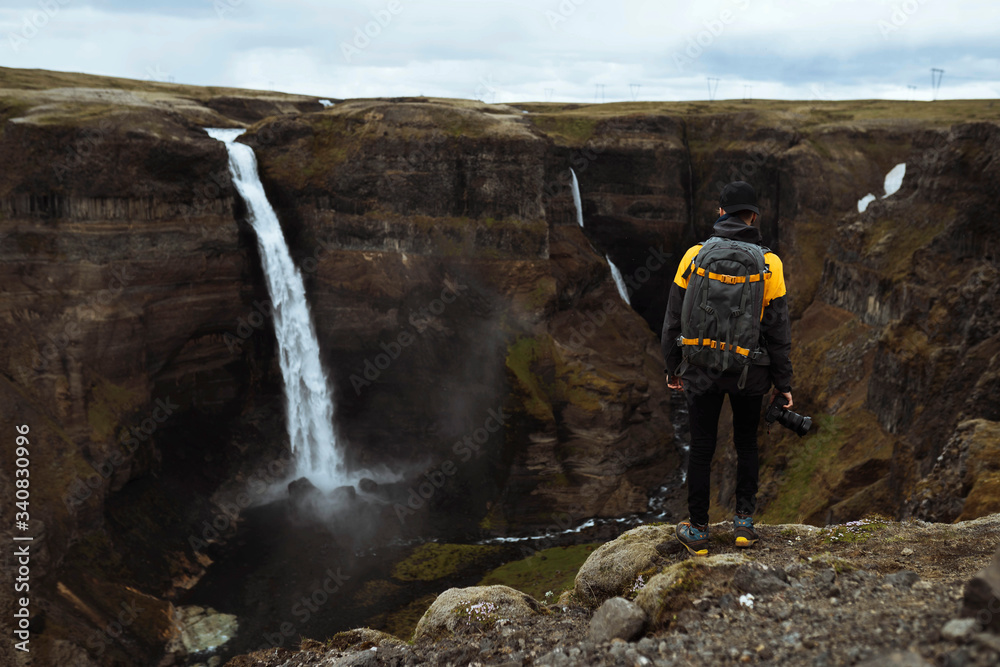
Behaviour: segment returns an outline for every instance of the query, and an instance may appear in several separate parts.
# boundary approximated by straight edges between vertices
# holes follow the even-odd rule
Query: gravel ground
[[[590,627],[593,611],[566,601],[546,608],[546,613],[520,621],[501,621],[489,628],[469,627],[444,640],[362,646],[353,651],[329,650],[316,641],[297,652],[274,650],[238,657],[228,663],[229,667],[269,667],[411,665],[457,666],[476,665],[610,665],[621,666],[644,665],[878,665],[991,666],[1000,664],[1000,635],[982,631],[975,619],[960,619],[965,583],[990,561],[1000,539],[1000,514],[960,524],[901,523],[878,521],[822,530],[804,526],[760,526],[761,541],[746,553],[747,563],[689,592],[685,604],[664,627],[649,628],[635,641],[593,642]],[[713,526],[712,554],[735,552],[725,538],[731,526]],[[663,552],[672,563],[689,557],[675,542],[663,544]]]

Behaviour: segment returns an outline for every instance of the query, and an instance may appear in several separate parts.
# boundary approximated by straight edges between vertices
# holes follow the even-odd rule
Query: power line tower
[[[713,77],[707,77],[708,90],[709,94],[709,101],[714,101],[719,81],[719,78]]]
[[[550,87],[546,88],[545,89],[545,100],[546,102],[550,102],[552,98],[554,93],[554,89]]]
[[[944,70],[939,68],[931,68],[932,80],[932,86],[933,94],[932,98],[935,102],[941,85],[941,81],[943,77]]]
[[[638,94],[642,84],[634,83],[630,83],[629,86],[630,91],[633,101],[637,101]]]
[[[595,84],[595,103],[601,102],[602,104],[605,100],[605,84]]]
[[[752,86],[745,84],[744,87],[744,95],[743,102],[748,104],[752,98]]]
[[[917,87],[916,85],[908,85],[909,93],[909,101],[915,101]]]

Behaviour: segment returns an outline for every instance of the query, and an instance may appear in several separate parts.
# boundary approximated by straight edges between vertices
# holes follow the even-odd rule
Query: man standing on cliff
[[[778,256],[761,247],[761,233],[755,226],[760,214],[753,186],[738,180],[722,189],[718,219],[715,223],[711,240],[691,247],[680,262],[670,293],[661,340],[669,388],[684,391],[689,413],[691,437],[687,476],[690,519],[677,525],[677,539],[694,555],[707,555],[711,465],[717,442],[718,424],[724,396],[728,395],[733,415],[734,444],[737,454],[734,530],[736,547],[750,547],[759,539],[753,524],[759,473],[757,435],[764,395],[774,386],[776,395],[781,393],[789,409],[792,405],[791,334],[782,264]],[[720,309],[718,294],[735,304]],[[739,343],[749,336],[757,341]]]

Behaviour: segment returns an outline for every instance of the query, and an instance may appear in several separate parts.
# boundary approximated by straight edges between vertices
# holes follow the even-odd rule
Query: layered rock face
[[[197,581],[207,563],[187,542],[200,520],[214,518],[208,499],[221,483],[262,457],[281,451],[278,381],[271,366],[274,342],[264,335],[237,350],[226,344],[256,299],[265,299],[252,235],[234,214],[224,148],[204,135],[199,123],[232,124],[203,106],[192,119],[137,98],[103,107],[98,94],[86,92],[69,104],[61,93],[25,92],[28,103],[6,105],[0,148],[5,167],[0,182],[4,343],[0,348],[5,424],[25,424],[30,430],[30,536],[34,536],[31,591],[34,630],[56,627],[33,646],[33,654],[53,664],[69,664],[55,637],[90,646],[91,656],[109,664],[153,661],[172,632],[170,601]],[[105,641],[104,629],[122,613],[122,604],[151,611],[129,621],[129,642]],[[12,469],[2,470],[3,486],[13,488]]]
[[[1000,175],[992,159],[1000,136],[994,124],[965,124],[937,133],[915,135],[902,190],[893,197],[873,203],[865,213],[840,220],[825,264],[817,301],[853,314],[835,330],[845,337],[843,350],[826,350],[827,363],[842,364],[842,379],[857,395],[887,437],[878,442],[860,437],[882,451],[867,469],[853,473],[870,484],[857,503],[846,502],[833,513],[840,518],[859,512],[865,504],[898,513],[918,481],[929,473],[955,431],[967,419],[997,420],[997,403],[989,397],[996,389],[996,346],[1000,325],[997,313],[998,265],[994,256],[1000,230],[994,193]],[[954,520],[962,512],[933,512],[910,501],[906,513],[933,520]],[[948,500],[938,497],[937,502],[959,507],[977,477],[970,472],[966,488]],[[964,517],[982,516],[980,511]]]

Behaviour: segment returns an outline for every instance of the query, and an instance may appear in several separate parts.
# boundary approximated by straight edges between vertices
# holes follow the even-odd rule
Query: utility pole
[[[707,77],[707,81],[709,94],[709,101],[714,101],[716,94],[719,81],[719,78],[713,77]]]
[[[604,91],[605,87],[605,84],[595,84],[595,104],[599,101],[603,103],[605,99]]]
[[[707,77],[707,81],[709,94],[709,101],[714,101],[719,81],[719,78],[713,77]]]
[[[917,86],[913,85],[908,85],[908,88],[910,92],[909,97],[909,101],[914,101],[915,99],[916,94]]]
[[[944,70],[939,68],[932,68],[931,70],[932,78],[933,100],[936,101],[943,76]]]

